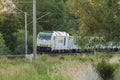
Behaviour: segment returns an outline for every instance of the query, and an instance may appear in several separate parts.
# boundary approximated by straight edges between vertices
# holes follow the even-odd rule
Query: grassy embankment
[[[119,80],[120,78],[120,69],[118,66],[117,68],[105,66],[101,66],[100,64],[105,61],[106,62],[111,64],[115,64],[119,65],[119,54],[114,55],[110,55],[104,54],[106,55],[100,54],[102,55],[98,55],[82,56],[68,56],[50,57],[46,55],[39,56],[37,60],[35,61],[30,62],[28,59],[22,59],[8,60],[6,59],[0,60],[0,80],[103,80],[101,79],[105,77],[99,74],[103,73],[101,74],[108,72],[110,73],[112,70],[112,77],[111,75],[107,75],[108,77],[110,76],[111,80]],[[105,71],[107,72],[103,72],[103,70]],[[100,68],[103,67],[102,69]],[[99,63],[99,67],[98,65]]]

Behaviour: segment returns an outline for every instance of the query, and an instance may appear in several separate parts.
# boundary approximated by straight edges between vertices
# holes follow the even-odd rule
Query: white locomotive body
[[[65,32],[57,31],[46,31],[44,32],[40,32],[37,37],[37,50],[40,51],[58,51],[69,50],[70,46],[69,47],[70,43],[69,38],[70,38],[69,34]]]

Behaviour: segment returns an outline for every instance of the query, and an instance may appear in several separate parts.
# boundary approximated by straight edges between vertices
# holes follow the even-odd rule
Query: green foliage
[[[16,46],[14,52],[14,54],[25,54],[25,34],[24,30],[18,30],[18,32],[14,33],[14,35],[16,38],[16,45],[15,43]],[[28,53],[32,53],[32,37],[29,33],[28,31],[28,37],[27,35],[28,39]]]
[[[45,15],[48,11],[49,12],[51,13],[49,14],[42,19],[41,19],[37,21],[40,22],[38,24],[42,25],[45,30],[65,30],[66,31],[68,27],[69,27],[67,23],[68,21],[67,22],[68,14],[67,8],[68,9],[66,6],[66,4],[62,1],[64,0],[45,0],[43,1],[38,1],[37,6],[37,10],[41,12],[42,13],[37,15],[39,16],[37,17]],[[41,21],[42,20],[43,22],[43,23],[39,21]],[[45,22],[43,21],[47,21],[48,22]]]
[[[1,33],[0,34],[0,55],[10,54],[9,53],[9,51],[5,44],[5,42]]]
[[[63,30],[68,32],[71,29],[69,28],[74,28],[72,27],[77,25],[74,23],[76,23],[73,19],[72,22],[68,21],[75,18],[71,17],[71,13],[69,13],[69,9],[66,5],[65,1],[63,0],[36,0],[37,2],[37,31],[40,32],[42,30]],[[29,14],[28,21],[28,25],[31,26],[29,29],[30,32],[32,33],[32,3],[28,4],[17,4],[17,7],[22,10],[27,12]],[[28,1],[29,3],[29,0],[21,0],[25,2]],[[21,22],[24,18],[24,17],[21,20]],[[30,25],[29,23],[30,21]]]
[[[51,58],[48,56],[44,54],[43,55],[39,57],[37,61],[33,61],[32,64],[34,68],[35,68],[37,72],[40,76],[40,78],[38,79],[43,80],[52,80],[52,76],[51,76],[53,69],[54,65],[57,64],[58,60]]]
[[[21,26],[19,21],[18,20],[17,15],[8,14],[8,16],[6,13],[5,18],[1,23],[0,27],[0,31],[3,35],[3,37],[5,41],[6,46],[12,51],[10,52],[13,52],[15,47],[16,41],[16,39],[13,35],[13,33],[17,31],[17,27],[18,28]]]
[[[34,80],[32,79],[37,80],[39,80],[39,76],[35,69],[29,64],[30,63],[25,60],[20,61],[22,60],[18,59],[20,60],[15,59],[17,60],[12,60],[12,61],[5,59],[7,60],[1,60],[0,68],[0,72],[3,74],[0,74],[0,79],[3,80]],[[25,64],[24,62],[25,61]]]
[[[43,53],[40,58],[41,58],[42,61],[44,61],[48,60],[49,56],[48,58],[48,55]]]
[[[108,80],[113,79],[113,75],[114,71],[118,68],[118,64],[111,64],[107,62],[103,61],[102,62],[97,64],[96,68],[98,72],[102,78],[104,80]]]
[[[61,60],[65,60],[65,57],[64,56],[60,56],[59,60],[60,59]]]
[[[89,80],[101,80],[97,74],[94,70],[97,70],[91,64],[91,58],[93,61],[97,61],[95,63],[99,62],[98,61],[98,58],[101,59],[103,55],[99,55],[81,56],[64,56],[64,59],[58,59],[62,56],[58,57],[50,57],[44,54],[39,56],[38,56],[37,60],[32,60],[34,61],[30,62],[29,59],[13,59],[15,60],[1,59],[0,62],[0,79],[3,80],[78,80],[76,79],[84,80],[82,79]],[[112,71],[115,71],[113,75],[111,76],[115,78],[113,80],[119,80],[119,71],[120,73],[118,66],[120,65],[116,64],[110,64],[107,62],[100,62],[99,65],[96,66],[101,73],[106,73],[107,77],[109,76]],[[79,61],[80,57],[85,58],[87,62],[83,62],[85,63]],[[109,79],[111,80],[113,79]],[[80,75],[81,74],[83,75]]]
[[[50,75],[48,74],[52,73],[51,70],[52,67],[56,61],[54,60],[48,59],[50,60],[43,61],[39,59],[40,60],[36,60],[32,62],[31,62],[27,59],[17,59],[13,60],[3,59],[0,61],[0,79],[3,80],[52,80]]]
[[[58,75],[60,76],[56,76],[55,79],[56,80],[73,80],[68,77],[64,77],[66,76]]]
[[[85,1],[81,0],[68,0],[67,3],[69,6],[72,12],[76,14],[79,18],[79,20],[80,28],[76,34],[80,34],[82,36],[96,36],[103,37],[105,41],[103,42],[113,41],[118,42],[120,39],[119,37],[118,37],[120,33],[120,29],[119,27],[120,25],[119,20],[120,22],[119,7],[120,7],[118,3],[119,0],[83,0]],[[117,45],[117,44],[118,43],[114,44]]]
[[[4,15],[1,14],[0,17],[0,22],[1,22],[5,19]]]
[[[120,78],[120,68],[119,68],[115,70],[114,75],[114,76],[113,80],[119,80]]]

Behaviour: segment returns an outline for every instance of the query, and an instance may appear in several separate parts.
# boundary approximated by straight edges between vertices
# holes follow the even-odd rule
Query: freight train
[[[37,36],[37,50],[38,54],[40,52],[78,52],[83,51],[80,46],[76,45],[74,39],[74,37],[69,35],[69,33],[62,31],[42,31],[44,32],[39,32]],[[112,42],[109,42],[107,46],[105,46],[101,44],[99,44],[99,48],[102,49],[108,48],[112,51],[118,51],[120,49],[120,45],[116,46],[112,46]],[[91,51],[92,49],[92,47],[87,46],[85,47],[84,48],[85,53],[87,51]],[[98,48],[98,44],[96,44],[96,48]]]

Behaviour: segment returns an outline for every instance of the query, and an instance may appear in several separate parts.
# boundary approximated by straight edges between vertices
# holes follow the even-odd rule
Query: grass
[[[113,80],[120,80],[120,66],[118,69],[116,69],[115,73],[114,71],[114,76]]]
[[[64,61],[60,64],[56,65],[56,67],[53,72],[54,73],[56,73],[52,75],[54,76],[63,75],[64,77],[67,76],[71,79],[69,79],[68,80],[72,79],[70,80],[95,80],[99,79],[99,76],[94,69],[92,65],[88,62],[82,63],[78,61],[74,60],[72,61]]]
[[[18,59],[12,60],[4,59],[0,60],[0,80],[101,80],[101,79],[96,70],[94,66],[98,64],[97,63],[101,62],[103,59],[111,61],[111,60],[118,63],[120,61],[116,59],[120,58],[116,56],[105,55],[101,54],[85,56],[67,56],[49,57],[48,55],[42,54],[44,55],[39,56],[37,60],[32,60],[34,61],[30,62],[29,59]],[[120,72],[117,72],[117,71],[113,73],[117,75],[114,76],[114,80],[118,80],[117,77],[119,77]],[[115,61],[114,59],[115,57]]]

